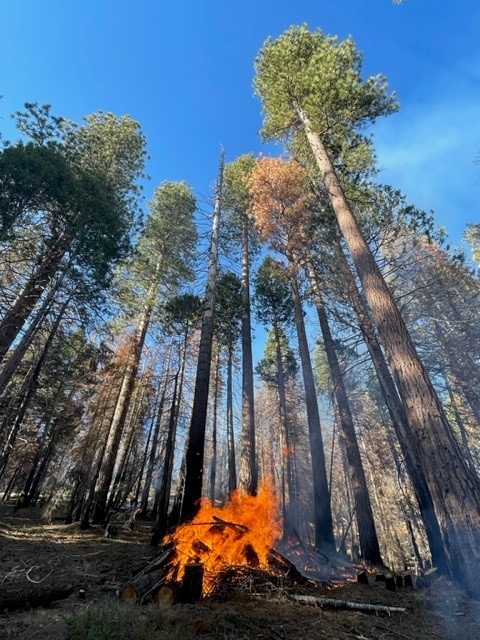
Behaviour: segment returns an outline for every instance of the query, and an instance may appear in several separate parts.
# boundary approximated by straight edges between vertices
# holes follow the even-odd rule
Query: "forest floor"
[[[13,503],[0,503],[0,600],[16,590],[72,588],[70,596],[44,608],[6,612],[0,615],[0,638],[20,640],[186,640],[197,638],[208,640],[353,640],[464,640],[480,638],[480,603],[469,600],[462,592],[441,578],[434,579],[426,590],[401,588],[395,592],[386,591],[385,584],[371,580],[369,585],[349,582],[335,588],[318,587],[314,595],[357,602],[407,608],[405,613],[371,614],[366,612],[315,608],[286,601],[281,591],[270,591],[268,597],[257,599],[245,592],[223,600],[204,599],[196,605],[139,606],[117,602],[116,590],[138,568],[155,555],[148,543],[150,523],[138,523],[134,532],[121,530],[117,538],[107,540],[101,527],[93,527],[87,531],[80,531],[77,525],[66,525],[54,519],[52,523],[44,522],[37,508],[23,509],[13,515]]]

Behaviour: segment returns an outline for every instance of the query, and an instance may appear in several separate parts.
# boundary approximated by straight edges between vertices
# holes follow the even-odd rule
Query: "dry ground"
[[[43,521],[37,508],[22,510],[12,516],[13,504],[0,504],[0,598],[14,589],[60,585],[72,586],[71,596],[48,607],[0,614],[0,638],[20,640],[186,640],[199,637],[208,640],[353,640],[454,640],[474,640],[480,637],[480,603],[470,601],[457,589],[442,579],[434,580],[427,591],[403,589],[394,593],[387,591],[382,583],[371,582],[369,586],[350,582],[333,590],[319,586],[316,595],[406,608],[407,612],[389,616],[350,611],[313,608],[286,601],[281,591],[271,590],[268,596],[257,599],[247,592],[225,600],[205,600],[197,605],[180,605],[158,608],[122,604],[117,601],[116,590],[134,570],[153,556],[155,552],[148,545],[149,523],[140,523],[134,532],[120,531],[118,538],[111,540],[103,537],[103,529],[95,527],[88,531],[80,531],[77,525],[64,525],[57,519],[50,524]],[[85,600],[79,597],[79,589],[85,590]]]

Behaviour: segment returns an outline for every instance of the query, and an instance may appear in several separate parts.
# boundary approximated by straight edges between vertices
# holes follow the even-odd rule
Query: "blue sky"
[[[304,23],[343,38],[351,34],[364,54],[365,73],[385,73],[401,104],[401,112],[378,123],[374,129],[379,162],[384,170],[381,179],[403,189],[412,203],[422,208],[435,210],[438,224],[446,226],[454,242],[458,242],[466,223],[479,221],[480,167],[473,162],[480,149],[480,4],[471,0],[454,3],[437,0],[408,0],[400,7],[388,0],[276,0],[183,0],[171,1],[135,0],[2,0],[0,8],[0,111],[0,127],[10,138],[14,137],[8,114],[30,101],[53,104],[55,112],[77,121],[84,115],[100,109],[137,118],[147,136],[150,158],[148,172],[152,178],[145,195],[164,179],[186,179],[199,195],[208,194],[215,177],[220,143],[225,146],[229,161],[244,152],[264,150],[257,133],[261,126],[260,102],[252,96],[253,60],[267,35],[276,37],[290,25]]]

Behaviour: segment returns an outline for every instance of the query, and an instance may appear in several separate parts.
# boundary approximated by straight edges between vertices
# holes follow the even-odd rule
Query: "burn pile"
[[[140,571],[121,589],[120,596],[122,600],[135,600],[140,603],[151,602],[194,602],[205,596],[227,597],[233,591],[247,590],[260,592],[297,585],[306,584],[308,580],[287,557],[274,549],[275,544],[281,537],[281,524],[278,514],[274,492],[269,486],[263,486],[256,497],[238,492],[234,493],[227,504],[220,508],[205,500],[195,518],[190,522],[181,526],[163,540],[157,557]]]

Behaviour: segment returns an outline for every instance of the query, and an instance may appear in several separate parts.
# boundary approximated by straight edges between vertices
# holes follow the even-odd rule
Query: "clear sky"
[[[147,137],[150,156],[148,172],[152,178],[145,195],[163,180],[187,180],[199,195],[208,193],[215,178],[220,143],[225,146],[228,161],[243,153],[265,151],[257,133],[261,125],[260,103],[252,91],[253,61],[267,35],[276,37],[292,24],[307,23],[343,38],[351,34],[364,54],[365,73],[385,73],[391,89],[397,91],[402,111],[376,124],[374,131],[379,161],[384,170],[382,180],[403,189],[412,203],[425,209],[435,209],[438,224],[445,225],[456,243],[467,222],[479,222],[480,167],[473,162],[480,149],[480,2],[467,0],[456,3],[443,0],[406,0],[400,7],[387,0],[145,0],[2,0],[0,7],[0,116],[0,128],[13,140],[12,124],[7,115],[29,100],[52,104],[56,113],[80,122],[82,116],[100,109],[120,114],[129,113],[140,122]]]

